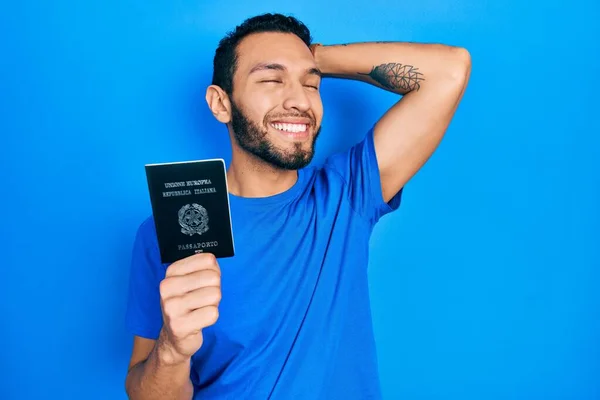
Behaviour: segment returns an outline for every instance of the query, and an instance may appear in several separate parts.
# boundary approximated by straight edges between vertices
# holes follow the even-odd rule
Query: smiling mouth
[[[270,126],[279,131],[286,134],[303,134],[308,131],[309,125],[304,123],[281,123],[277,122],[275,123],[271,123]]]
[[[305,141],[309,139],[309,129],[311,125],[307,123],[289,123],[275,122],[268,125],[278,132],[284,139],[294,141]]]

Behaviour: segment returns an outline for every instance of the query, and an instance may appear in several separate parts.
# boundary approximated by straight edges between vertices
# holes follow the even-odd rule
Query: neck
[[[266,197],[275,195],[284,192],[293,186],[297,180],[299,174],[294,170],[284,170],[276,168],[262,161],[245,154],[244,155],[234,152],[230,166],[227,172],[228,188],[230,193],[236,196],[243,197]]]

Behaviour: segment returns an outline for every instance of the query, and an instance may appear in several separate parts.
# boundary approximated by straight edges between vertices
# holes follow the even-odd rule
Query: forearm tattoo
[[[405,65],[398,63],[388,63],[373,67],[370,73],[359,73],[359,75],[366,75],[387,89],[403,93],[407,93],[414,90],[418,91],[420,88],[420,82],[424,80],[423,74],[416,68],[410,65]]]

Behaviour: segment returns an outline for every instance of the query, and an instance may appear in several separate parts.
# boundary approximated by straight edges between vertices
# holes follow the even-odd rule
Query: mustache
[[[304,118],[309,120],[312,127],[316,127],[316,121],[313,116],[307,113],[303,112],[298,112],[294,113],[284,113],[270,114],[265,117],[264,122],[266,126],[269,121],[280,119],[291,118]]]

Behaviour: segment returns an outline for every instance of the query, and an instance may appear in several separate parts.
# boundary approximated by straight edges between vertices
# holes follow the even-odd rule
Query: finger
[[[203,307],[195,310],[188,315],[185,322],[187,330],[192,335],[197,334],[203,329],[216,323],[217,322],[219,315],[218,307],[210,305],[210,306]]]
[[[193,272],[189,274],[180,276],[172,276],[162,281],[161,284],[160,291],[162,298],[168,298],[183,295],[187,293],[203,287],[220,287],[221,282],[219,273],[212,269],[205,269],[199,271]]]
[[[197,289],[184,295],[182,298],[182,305],[188,313],[204,307],[209,306],[218,306],[221,300],[222,293],[220,287],[202,287],[204,288]]]
[[[220,287],[202,287],[204,288],[197,289],[182,296],[177,296],[165,299],[163,302],[162,306],[165,317],[171,319],[176,319],[187,318],[189,314],[198,309],[209,306],[218,306],[221,300],[221,291]]]
[[[184,275],[201,270],[208,269],[214,270],[220,274],[220,269],[216,257],[210,253],[199,253],[177,261],[168,267],[166,273],[166,277]]]

